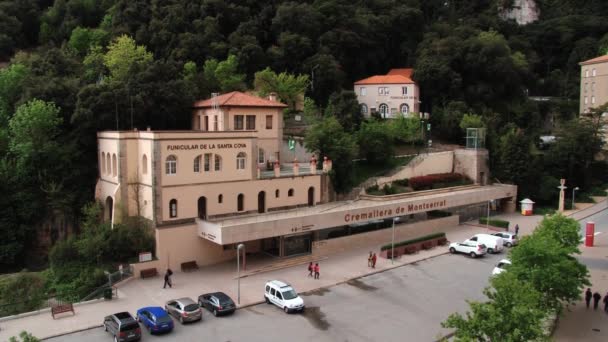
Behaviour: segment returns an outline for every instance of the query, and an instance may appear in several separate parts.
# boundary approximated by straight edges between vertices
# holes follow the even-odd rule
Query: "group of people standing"
[[[368,258],[368,267],[375,268],[376,263],[377,259],[377,257],[375,253],[372,253],[370,250]]]
[[[318,263],[315,263],[313,266],[313,262],[310,262],[308,267],[308,271],[309,271],[308,277],[313,277],[313,272],[314,274],[314,279],[319,279],[320,275],[320,267]]]
[[[592,293],[591,289],[589,288],[585,291],[585,295],[586,307],[589,308],[590,306],[591,299],[593,298],[594,304],[593,309],[597,311],[598,305],[599,303],[602,298],[601,294],[598,292]],[[604,307],[604,311],[608,314],[608,292],[603,298]]]

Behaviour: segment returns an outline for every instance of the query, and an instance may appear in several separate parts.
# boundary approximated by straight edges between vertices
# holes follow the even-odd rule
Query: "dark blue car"
[[[137,310],[137,320],[143,324],[151,333],[155,333],[168,332],[174,328],[174,324],[172,319],[167,312],[163,308],[159,307],[145,307]]]

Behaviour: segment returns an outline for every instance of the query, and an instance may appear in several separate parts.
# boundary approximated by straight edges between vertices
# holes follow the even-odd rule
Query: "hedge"
[[[409,179],[409,185],[412,189],[416,190],[425,190],[434,188],[434,184],[435,185],[440,183],[443,184],[457,183],[468,180],[466,177],[458,173],[442,173],[438,174],[431,174],[423,176],[413,177]]]
[[[435,218],[440,218],[452,216],[452,213],[447,211],[439,210],[433,210],[428,212],[427,213],[428,217]]]
[[[428,240],[445,237],[445,232],[440,232],[442,233],[437,233],[424,236],[408,240],[402,241],[395,243],[394,247],[396,248],[398,247],[405,246],[416,243]],[[381,251],[392,249],[392,244],[386,244],[381,247]]]
[[[492,226],[508,229],[510,223],[511,222],[502,220],[496,219],[489,219],[489,220],[486,218],[479,218],[479,223],[482,224],[486,225],[488,224]]]

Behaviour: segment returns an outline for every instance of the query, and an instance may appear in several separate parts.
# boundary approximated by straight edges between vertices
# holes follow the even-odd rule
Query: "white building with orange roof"
[[[408,116],[411,113],[419,113],[419,87],[412,79],[413,69],[409,68],[398,68],[392,69],[385,75],[376,75],[354,82],[354,89],[361,107],[362,112],[364,116],[369,117],[376,111],[382,118],[395,118],[400,115]]]

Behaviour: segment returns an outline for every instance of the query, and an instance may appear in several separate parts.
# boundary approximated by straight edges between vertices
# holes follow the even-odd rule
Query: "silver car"
[[[168,301],[165,305],[165,309],[169,314],[173,316],[180,321],[180,323],[196,321],[202,319],[202,311],[198,303],[197,303],[190,298],[184,297],[186,298],[182,298]]]
[[[519,241],[518,237],[515,233],[507,232],[501,232],[493,234],[492,235],[503,238],[503,242],[506,247],[510,247],[518,245],[518,241]]]

